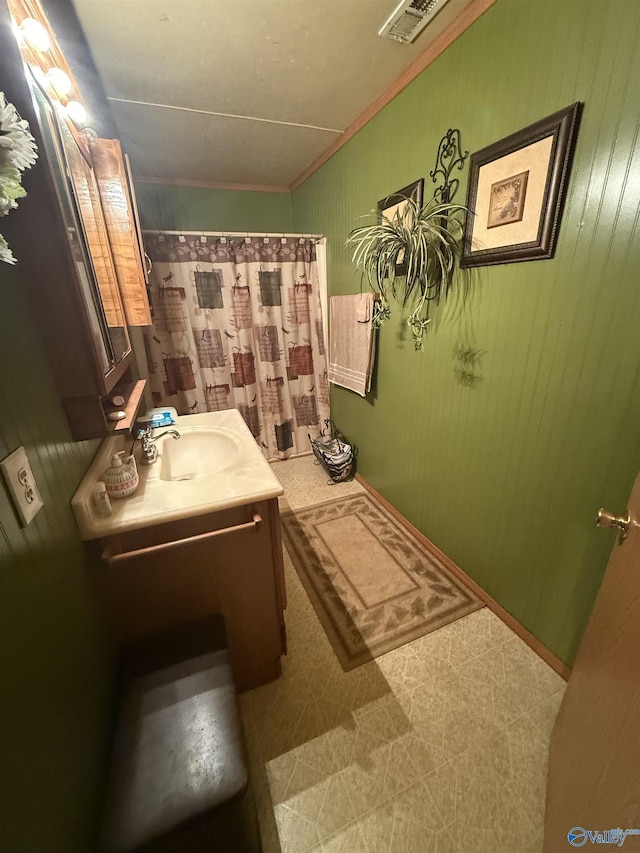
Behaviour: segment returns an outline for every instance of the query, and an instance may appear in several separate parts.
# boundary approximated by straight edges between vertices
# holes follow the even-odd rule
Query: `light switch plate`
[[[1,470],[17,511],[24,526],[28,525],[43,506],[43,502],[33,475],[24,446],[20,447],[0,462]]]

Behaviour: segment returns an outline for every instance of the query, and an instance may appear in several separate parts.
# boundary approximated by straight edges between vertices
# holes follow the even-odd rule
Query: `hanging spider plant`
[[[390,219],[374,210],[369,215],[377,220],[372,224],[361,226],[351,231],[345,244],[353,249],[352,260],[367,278],[372,289],[379,292],[381,298],[374,317],[374,325],[379,326],[390,316],[389,296],[412,308],[408,321],[416,350],[422,350],[423,337],[430,320],[429,312],[431,303],[447,297],[452,283],[455,260],[459,254],[462,242],[465,206],[431,200],[421,207],[411,198],[407,198]]]

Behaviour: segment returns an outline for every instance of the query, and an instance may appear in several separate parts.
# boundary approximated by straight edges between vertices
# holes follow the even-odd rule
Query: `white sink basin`
[[[238,439],[228,433],[212,428],[201,428],[193,427],[180,431],[180,439],[168,435],[158,441],[159,458],[158,462],[160,479],[168,481],[189,481],[214,476],[225,468],[234,464],[239,456],[240,446]]]
[[[129,497],[111,500],[112,514],[107,518],[97,517],[91,501],[91,494],[110,462],[112,454],[121,450],[129,452],[132,438],[125,436],[112,437],[105,440],[72,500],[72,506],[83,540],[93,539],[272,498],[282,494],[284,490],[238,411],[236,409],[177,417],[174,428],[181,434],[177,440],[169,434],[157,439],[158,459],[150,465],[142,465],[139,441],[135,451],[140,481],[137,490]]]

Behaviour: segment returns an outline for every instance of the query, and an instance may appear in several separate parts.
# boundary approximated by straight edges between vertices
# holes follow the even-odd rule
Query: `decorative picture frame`
[[[471,155],[467,202],[468,212],[464,234],[461,267],[468,267],[553,258],[572,160],[582,104],[577,102]]]
[[[423,204],[424,186],[424,178],[421,178],[395,192],[378,202],[377,206],[378,214],[380,220],[384,217],[391,220],[397,215],[401,218],[403,209],[406,204],[407,199],[412,199],[420,210]],[[396,265],[395,272],[396,276],[401,276],[406,274],[406,265],[401,262]]]

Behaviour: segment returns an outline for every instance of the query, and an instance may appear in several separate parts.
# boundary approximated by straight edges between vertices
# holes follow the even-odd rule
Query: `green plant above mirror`
[[[455,263],[461,252],[466,206],[429,200],[422,208],[411,198],[407,198],[405,203],[397,206],[391,219],[372,211],[368,216],[375,219],[374,223],[356,228],[350,232],[345,244],[353,250],[352,260],[367,278],[371,288],[379,293],[381,298],[376,308],[373,324],[379,327],[390,315],[389,297],[392,296],[404,306],[411,305],[411,312],[407,322],[411,328],[415,349],[422,350],[424,333],[430,321],[430,305],[446,298],[452,285]]]

